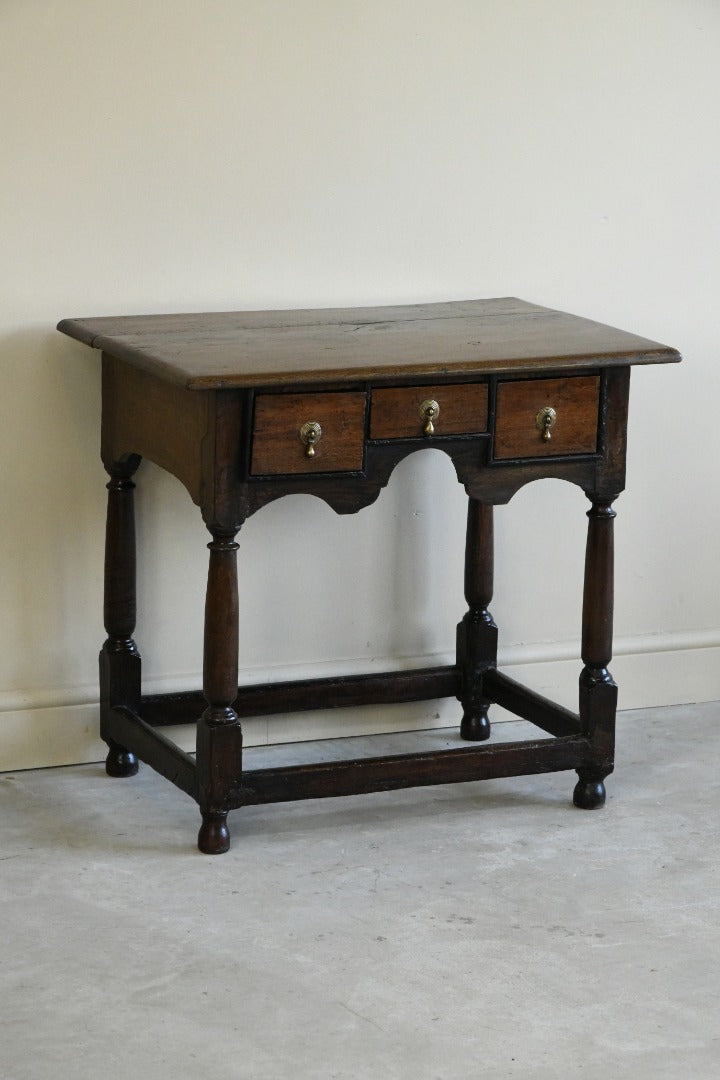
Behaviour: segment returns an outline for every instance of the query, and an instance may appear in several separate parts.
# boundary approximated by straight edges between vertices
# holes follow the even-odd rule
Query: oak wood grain
[[[423,433],[423,420],[420,415],[420,407],[426,400],[435,400],[440,407],[438,416],[433,421],[436,436],[483,432],[487,429],[488,397],[487,384],[461,384],[457,385],[428,385],[374,389],[371,396],[370,435],[371,439],[421,437]]]
[[[323,380],[346,383],[368,378],[478,374],[510,370],[585,369],[603,365],[672,362],[681,359],[676,350],[650,340],[589,320],[512,298],[501,298],[391,307],[255,312],[227,312],[64,319],[58,325],[59,331],[190,389],[246,388]]]
[[[597,439],[600,381],[599,376],[580,376],[567,378],[526,380],[499,383],[497,394],[494,453],[496,459],[540,457],[580,453],[596,453]],[[545,406],[553,407],[558,415],[549,440],[545,442],[535,418]]]
[[[253,475],[289,474],[362,470],[365,429],[366,394],[359,392],[329,392],[313,394],[258,395],[255,404],[251,470]],[[322,433],[314,447],[315,453],[310,457],[300,437],[300,430],[304,423],[319,423]]]
[[[202,444],[208,433],[212,400],[209,396],[189,394],[180,387],[166,382],[149,373],[104,354],[103,359],[103,399],[105,403],[102,416],[102,456],[107,469],[130,453],[148,458],[180,479],[196,502],[200,500],[202,485]]]

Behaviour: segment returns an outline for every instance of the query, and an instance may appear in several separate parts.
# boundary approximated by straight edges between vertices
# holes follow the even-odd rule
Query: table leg
[[[198,800],[202,816],[202,823],[198,837],[198,848],[206,854],[221,854],[229,849],[229,834],[227,826],[228,801],[231,788],[240,781],[242,768],[242,734],[239,719],[232,706],[238,691],[238,600],[235,533],[224,534],[213,532],[213,541],[208,545],[210,554],[205,613],[203,692],[208,705],[198,722],[196,763],[198,776]]]
[[[141,691],[141,659],[132,636],[136,618],[136,567],[134,505],[134,483],[131,478],[140,463],[140,458],[134,455],[121,462],[114,463],[108,469],[109,474],[106,531],[104,591],[104,624],[108,635],[100,654],[101,735],[110,748],[105,762],[108,775],[115,777],[128,777],[138,772],[138,762],[135,754],[118,744],[109,733],[111,710],[119,705],[138,710]]]
[[[603,806],[606,795],[603,779],[613,771],[617,687],[607,667],[612,655],[613,605],[614,586],[613,575],[613,523],[616,515],[609,500],[595,500],[590,496],[593,505],[587,514],[589,520],[586,553],[582,629],[582,658],[584,665],[580,678],[579,712],[583,731],[591,739],[597,763],[578,769],[579,780],[574,790],[573,799],[576,806],[587,809]]]
[[[497,628],[488,609],[493,594],[493,506],[470,497],[468,505],[465,560],[464,592],[469,609],[457,629],[457,661],[461,674],[460,700],[463,706],[463,715],[460,732],[462,738],[471,741],[483,741],[491,735],[488,708],[491,702],[483,693],[482,677],[487,668],[495,666],[497,654]]]

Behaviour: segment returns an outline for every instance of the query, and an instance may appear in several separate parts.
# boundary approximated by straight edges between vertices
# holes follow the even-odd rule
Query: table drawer
[[[498,383],[495,428],[494,459],[501,459],[596,453],[600,387],[600,376],[578,376],[565,378],[510,381]]]
[[[432,435],[436,437],[483,432],[487,430],[488,406],[488,389],[486,384],[461,384],[440,386],[414,386],[376,389],[371,392],[370,438],[377,439],[408,438]],[[425,430],[429,419],[432,425],[432,431]]]
[[[256,396],[252,439],[251,474],[256,475],[357,471],[363,470],[363,458],[366,398],[364,392],[326,392],[282,395],[260,394]]]

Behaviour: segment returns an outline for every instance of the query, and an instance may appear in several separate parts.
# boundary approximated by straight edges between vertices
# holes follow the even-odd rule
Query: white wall
[[[713,0],[443,0],[104,0],[3,0],[0,4],[1,138],[0,438],[2,442],[0,768],[93,759],[103,753],[96,736],[96,654],[102,639],[101,590],[105,476],[99,463],[99,356],[53,331],[60,317],[144,312],[411,302],[512,294],[618,325],[681,348],[686,363],[634,371],[627,492],[619,502],[615,672],[624,707],[720,698],[718,346],[720,5]],[[422,662],[449,654],[461,614],[465,499],[447,459],[429,450],[402,463],[379,502],[356,517],[338,518],[323,504],[302,496],[270,506],[243,527],[241,540],[241,664],[251,679]],[[526,489],[497,514],[496,616],[504,659],[522,678],[571,704],[575,698],[586,499],[573,487],[547,482]],[[137,634],[149,687],[198,686],[207,535],[179,483],[145,463],[138,491],[141,605]],[[303,737],[351,723],[356,727],[453,720],[457,705],[251,722],[252,739]]]

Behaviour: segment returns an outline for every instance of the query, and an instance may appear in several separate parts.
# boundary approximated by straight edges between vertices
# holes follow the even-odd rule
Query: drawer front
[[[251,474],[258,475],[356,471],[362,470],[363,460],[366,395],[361,392],[327,392],[283,395],[258,394],[255,401],[251,462]]]
[[[495,428],[494,459],[542,457],[596,452],[600,386],[599,376],[578,376],[569,378],[510,381],[498,383]]]
[[[384,439],[432,436],[436,437],[483,432],[487,430],[488,404],[488,390],[486,384],[461,384],[463,385],[419,386],[376,389],[372,391],[370,425],[370,438],[375,439]],[[425,431],[428,418],[427,410],[429,403],[434,403],[438,410],[432,409],[431,420],[433,431]]]

